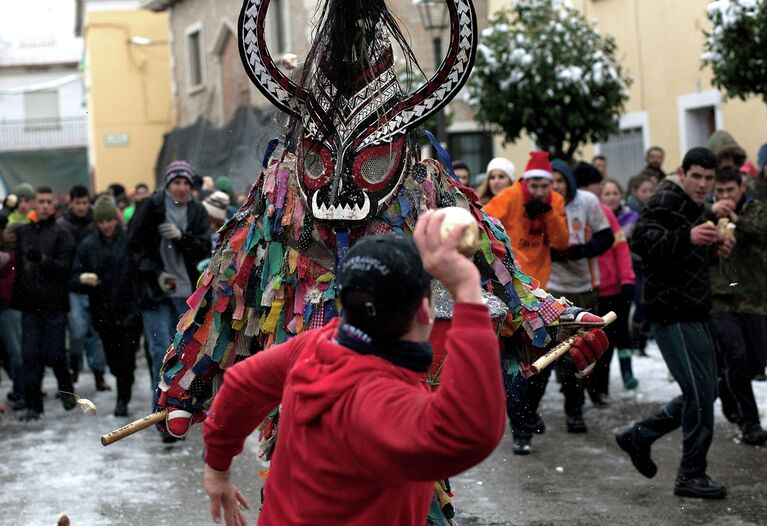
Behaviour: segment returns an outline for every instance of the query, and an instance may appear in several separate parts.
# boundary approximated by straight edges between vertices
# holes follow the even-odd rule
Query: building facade
[[[84,102],[84,87],[79,65],[82,43],[70,34],[64,35],[42,28],[40,33],[14,36],[6,30],[0,38],[0,194],[5,194],[21,182],[52,186],[56,192],[66,192],[72,184],[88,184],[87,153],[87,132]]]
[[[238,107],[251,106],[271,111],[271,107],[247,77],[241,64],[237,44],[237,23],[243,0],[143,0],[143,6],[149,10],[169,13],[172,54],[173,93],[177,115],[176,126],[187,127],[203,117],[220,128],[229,123]],[[271,0],[267,20],[267,37],[272,55],[276,58],[288,54],[296,55],[300,63],[308,50],[312,37],[312,21],[316,8],[316,0]],[[448,147],[455,156],[464,157],[478,172],[493,154],[493,135],[481,129],[475,122],[468,106],[459,99],[450,104],[448,124]],[[400,20],[404,32],[411,40],[413,49],[425,74],[429,75],[435,71],[434,37],[438,36],[446,48],[449,36],[446,31],[435,36],[424,30],[419,13],[412,0],[393,0],[388,3]],[[475,1],[480,28],[485,27],[487,18],[487,1]]]
[[[630,98],[620,122],[620,131],[604,143],[583,148],[580,154],[589,161],[593,153],[600,152],[608,156],[608,175],[624,182],[643,168],[645,151],[652,145],[659,145],[666,150],[665,172],[677,170],[686,151],[691,147],[705,145],[709,136],[718,129],[727,129],[754,161],[760,145],[767,141],[767,105],[757,97],[747,101],[727,100],[711,83],[712,74],[710,68],[700,68],[705,38],[704,31],[711,29],[706,13],[709,0],[572,0],[589,20],[595,20],[600,31],[614,36],[618,47],[616,55],[633,79],[629,92]],[[520,139],[516,144],[503,147],[506,155],[516,163],[524,163],[532,145],[530,139]],[[491,0],[492,12],[506,7],[507,2]]]
[[[96,191],[104,191],[111,183],[120,183],[129,189],[141,182],[153,186],[155,179],[155,165],[163,143],[164,134],[170,130],[174,119],[167,14],[150,12],[142,9],[139,1],[77,0],[76,33],[82,34],[85,46],[84,59],[87,94],[89,145],[89,159]]]

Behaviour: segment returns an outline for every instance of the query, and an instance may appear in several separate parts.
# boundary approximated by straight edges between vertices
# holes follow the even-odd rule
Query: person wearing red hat
[[[564,250],[568,247],[569,237],[563,197],[550,190],[553,173],[548,152],[530,152],[530,158],[521,179],[511,186],[503,190],[486,204],[483,210],[500,221],[510,238],[513,251],[518,265],[522,271],[539,281],[541,288],[545,289],[551,272],[552,264],[550,249]]]

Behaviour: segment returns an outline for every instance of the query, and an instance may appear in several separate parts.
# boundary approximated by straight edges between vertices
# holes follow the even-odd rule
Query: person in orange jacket
[[[489,215],[498,219],[505,229],[510,239],[516,262],[522,271],[538,280],[541,288],[546,288],[552,267],[550,248],[561,250],[568,248],[569,240],[564,198],[555,192],[551,192],[552,169],[547,152],[531,152],[523,177],[510,187],[503,190],[484,206],[483,210]]]

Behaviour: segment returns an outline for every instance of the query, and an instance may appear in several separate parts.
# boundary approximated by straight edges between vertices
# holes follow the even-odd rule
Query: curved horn
[[[281,72],[274,62],[268,50],[265,35],[265,20],[270,0],[246,0],[243,4],[239,19],[238,30],[239,49],[242,62],[250,79],[268,100],[280,110],[288,114],[296,116],[300,115],[300,106],[306,99],[306,92]]]
[[[450,19],[450,41],[447,53],[440,66],[434,74],[425,84],[387,112],[387,124],[364,139],[360,145],[360,148],[369,144],[389,141],[395,136],[408,132],[422,123],[449,103],[459,92],[467,80],[473,67],[477,49],[477,23],[475,10],[471,0],[446,0]]]

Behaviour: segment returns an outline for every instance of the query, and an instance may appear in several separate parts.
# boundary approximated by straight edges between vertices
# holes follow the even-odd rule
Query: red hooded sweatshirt
[[[229,368],[204,425],[207,464],[217,470],[228,470],[233,457],[241,452],[246,438],[268,414],[281,403],[278,443],[272,458],[259,525],[283,526],[328,524],[353,525],[387,524],[424,526],[435,480],[453,476],[480,462],[491,453],[501,440],[505,427],[505,400],[499,365],[499,345],[485,305],[457,304],[446,344],[448,354],[437,391],[430,390],[422,374],[395,365],[377,356],[359,354],[335,342],[339,319],[320,329],[309,331]]]

